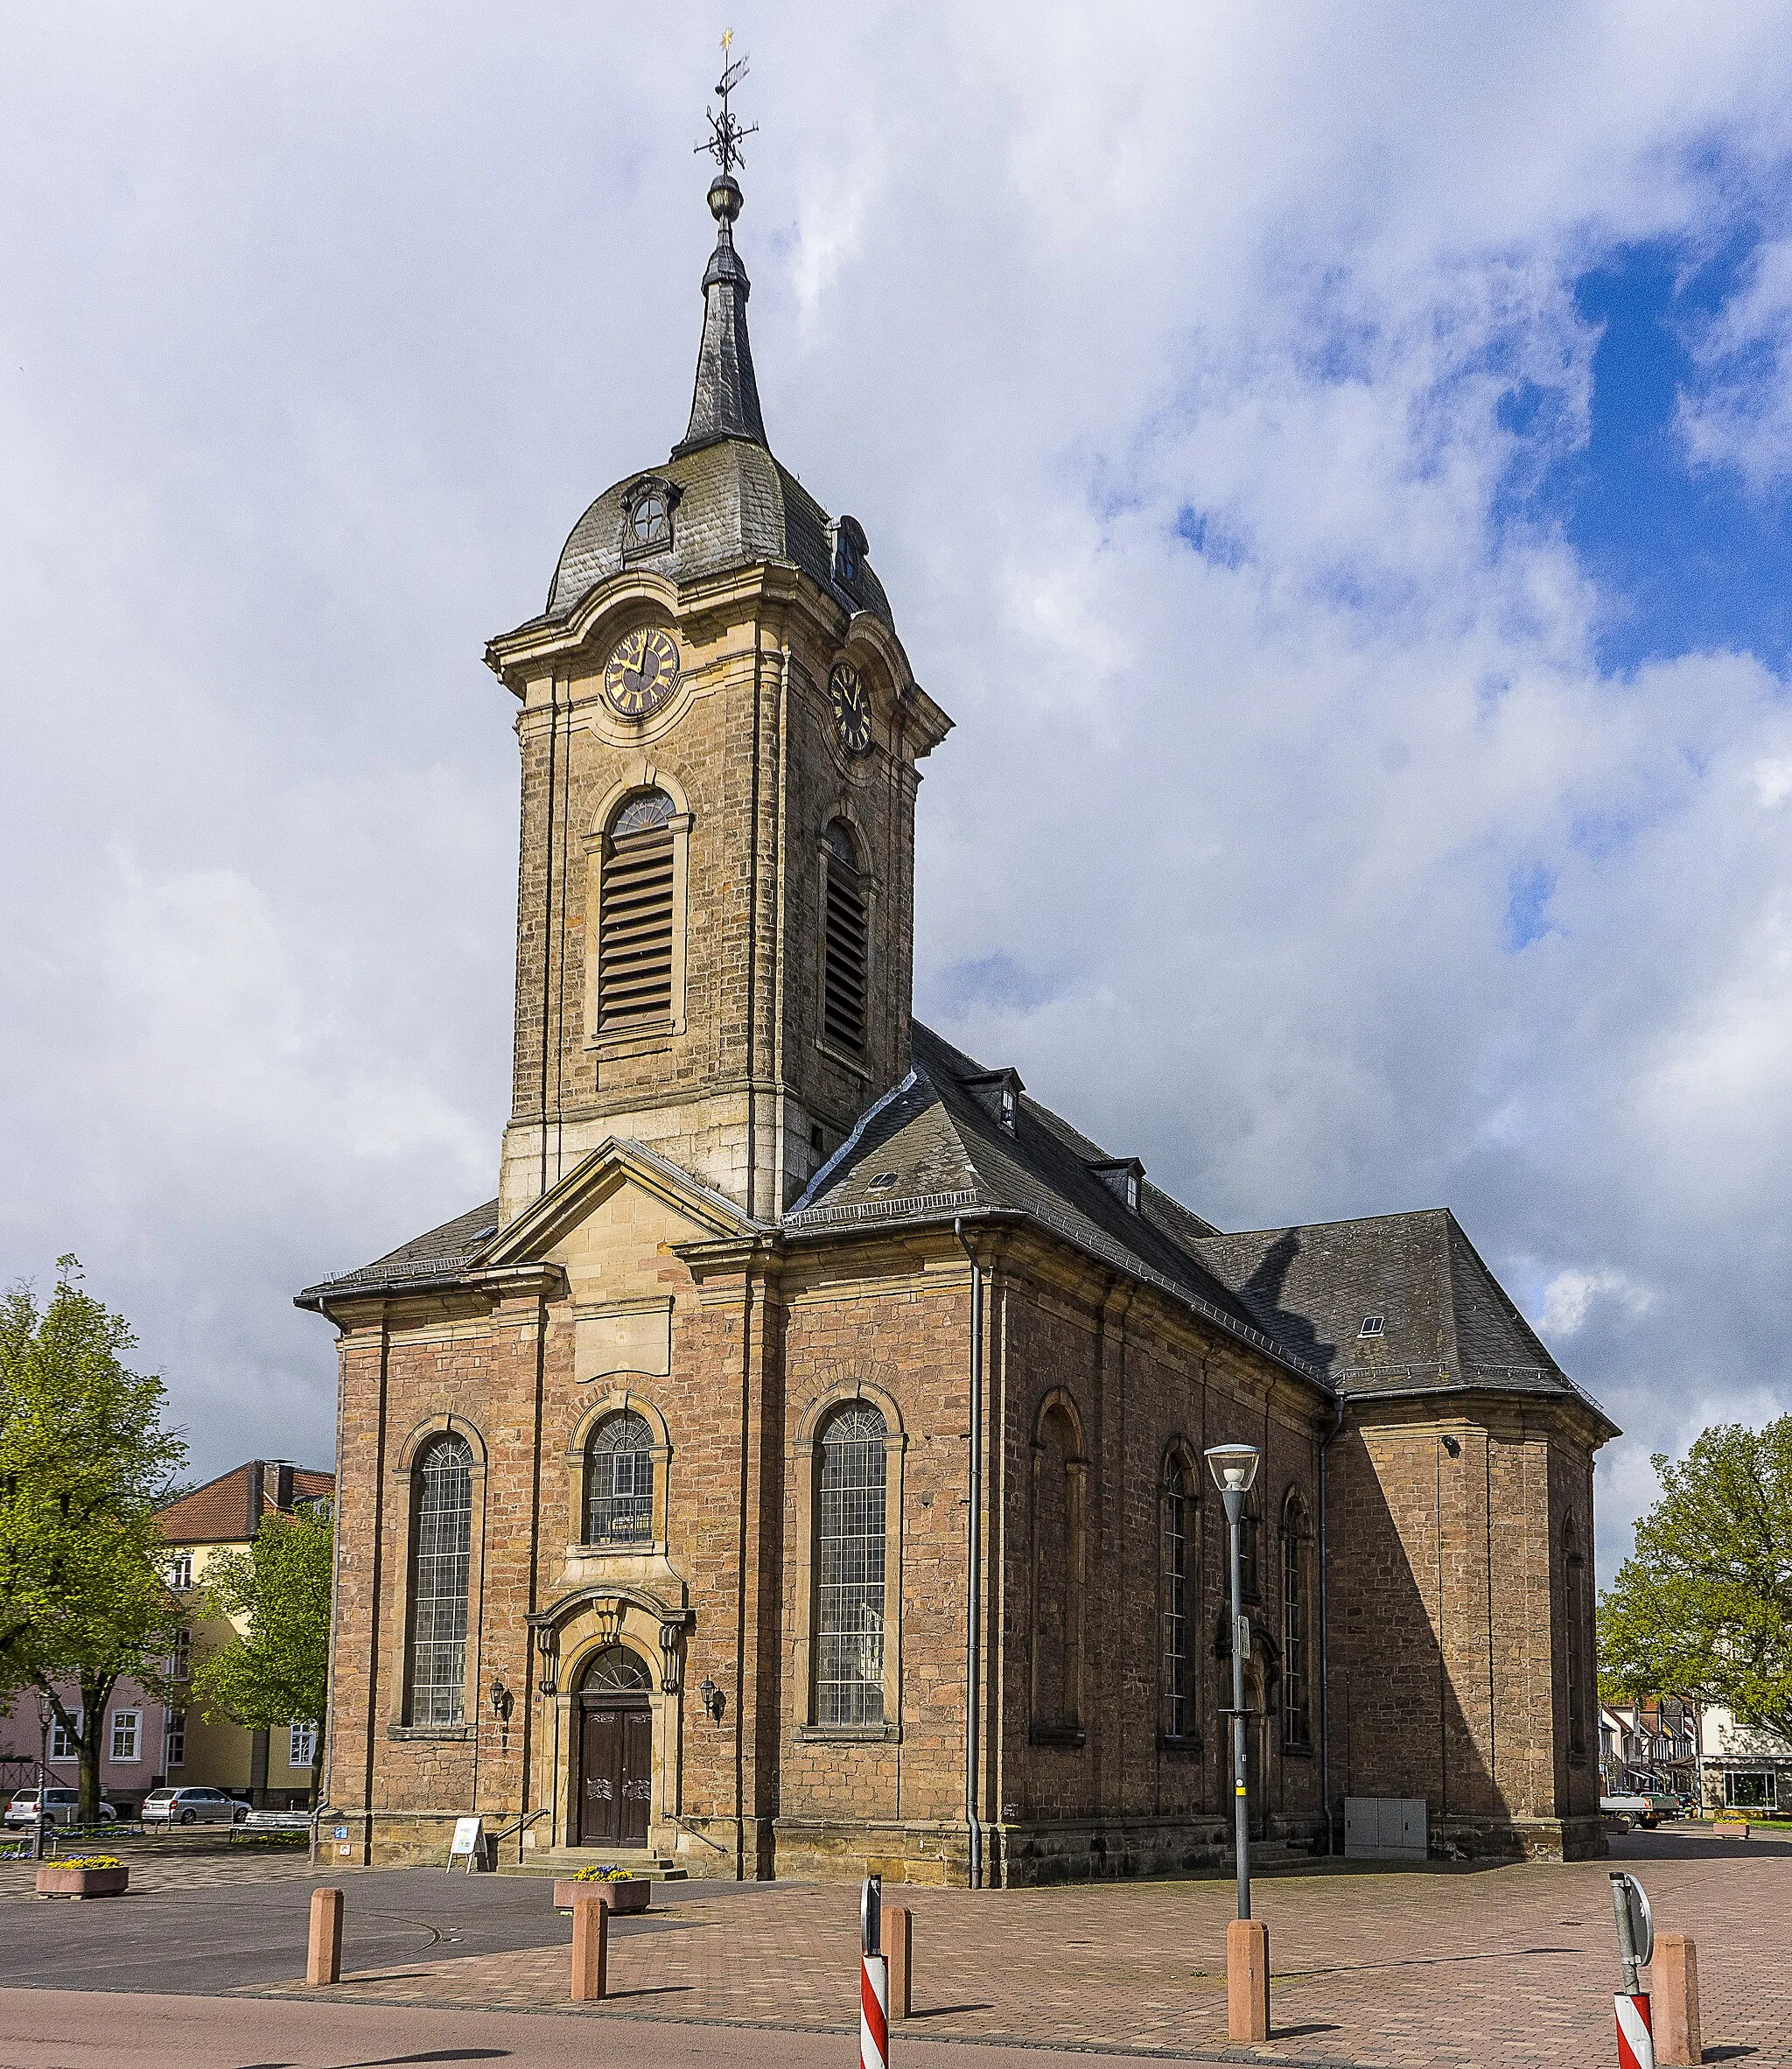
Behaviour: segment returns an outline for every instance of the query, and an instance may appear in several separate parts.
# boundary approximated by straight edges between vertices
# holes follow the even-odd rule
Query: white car
[[[247,1817],[248,1808],[220,1790],[201,1785],[155,1790],[145,1798],[141,1813],[144,1825],[189,1825],[197,1822],[220,1822],[232,1825]]]
[[[51,1786],[46,1792],[48,1800],[43,1812],[47,1827],[73,1826],[78,1821],[79,1792],[74,1788]],[[38,1818],[38,1791],[34,1788],[18,1792],[11,1798],[4,1814],[4,1824],[9,1827],[35,1827]],[[119,1814],[115,1806],[102,1798],[97,1808],[101,1823],[116,1822]]]

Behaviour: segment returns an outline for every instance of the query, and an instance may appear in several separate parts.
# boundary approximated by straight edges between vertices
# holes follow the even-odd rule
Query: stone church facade
[[[750,355],[736,182],[724,173],[709,194],[717,225],[690,424],[668,459],[600,495],[570,535],[543,613],[491,642],[486,659],[516,703],[522,783],[513,1107],[494,1199],[298,1298],[340,1331],[340,1553],[326,1785],[342,1855],[441,1860],[454,1819],[477,1812],[513,1857],[648,1858],[735,1877],[817,1872],[990,1884],[1194,1868],[1222,1858],[1230,1830],[1226,1530],[1202,1450],[1243,1439],[1263,1453],[1245,1542],[1253,1814],[1266,1845],[1340,1845],[1346,1797],[1424,1797],[1435,1846],[1546,1856],[1600,1849],[1591,1585],[1592,1454],[1614,1428],[1558,1369],[1446,1210],[1236,1235],[1220,1231],[1028,1096],[1016,1070],[980,1064],[911,1019],[914,816],[920,768],[951,722],[914,679],[858,523],[829,516],[769,450]]]

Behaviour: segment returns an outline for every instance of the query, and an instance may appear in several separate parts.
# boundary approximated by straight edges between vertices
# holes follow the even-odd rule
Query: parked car
[[[141,1818],[144,1825],[188,1825],[203,1821],[233,1824],[248,1816],[248,1808],[220,1790],[200,1785],[155,1790],[144,1799]]]
[[[43,1813],[48,1827],[74,1826],[79,1820],[79,1792],[75,1788],[52,1787],[46,1792],[47,1801]],[[38,1791],[34,1788],[16,1792],[4,1813],[4,1824],[9,1827],[35,1827],[38,1818]],[[103,1823],[116,1822],[120,1813],[115,1805],[102,1798],[98,1806],[99,1820]]]
[[[1651,1830],[1664,1818],[1672,1819],[1682,1813],[1678,1797],[1667,1792],[1629,1792],[1600,1798],[1600,1806],[1602,1814],[1628,1818]]]

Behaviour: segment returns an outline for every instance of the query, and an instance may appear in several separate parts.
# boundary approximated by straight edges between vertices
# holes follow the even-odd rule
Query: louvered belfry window
[[[603,862],[598,929],[598,1033],[612,1036],[659,1027],[672,1018],[675,908],[674,803],[667,793],[655,789],[637,794],[624,804],[611,824]]]
[[[836,819],[828,827],[826,836],[822,1003],[824,1033],[829,1042],[855,1054],[865,1047],[868,935],[866,897],[853,836],[844,822]]]

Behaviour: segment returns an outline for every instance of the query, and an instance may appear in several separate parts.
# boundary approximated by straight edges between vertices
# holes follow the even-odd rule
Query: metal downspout
[[[1345,1411],[1344,1396],[1337,1395],[1333,1426],[1320,1441],[1319,1455],[1319,1557],[1320,1665],[1320,1763],[1322,1804],[1326,1824],[1327,1857],[1336,1852],[1334,1827],[1329,1778],[1329,1692],[1327,1516],[1328,1483],[1327,1462],[1330,1446],[1340,1431]]]
[[[969,1377],[969,1518],[967,1554],[967,1699],[965,1751],[965,1814],[969,1837],[970,1886],[975,1890],[983,1887],[983,1832],[977,1814],[980,1687],[980,1589],[981,1479],[984,1305],[983,1275],[972,1245],[964,1233],[962,1218],[955,1217],[954,1233],[969,1260],[970,1271],[970,1305]]]

